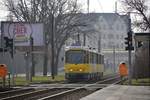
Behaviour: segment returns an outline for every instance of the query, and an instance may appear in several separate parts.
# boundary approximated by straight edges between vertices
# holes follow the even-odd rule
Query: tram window
[[[84,63],[89,63],[89,56],[87,51],[84,51]]]
[[[104,58],[101,54],[101,64],[103,64],[104,60]]]
[[[99,56],[101,57],[101,62],[99,63],[103,64],[104,62],[104,56],[103,55]]]
[[[97,55],[97,64],[99,64],[99,55]]]
[[[66,54],[66,63],[76,63],[74,64],[84,63],[84,55],[83,51],[68,51]]]
[[[94,54],[92,52],[92,63],[94,63]]]
[[[99,64],[103,64],[104,60],[103,56],[102,55],[98,55],[99,59],[98,65]]]
[[[91,54],[90,61],[91,63],[95,64],[97,62],[96,55],[95,53],[89,53]]]
[[[92,60],[93,56],[92,58],[92,54],[93,53],[89,52],[90,61],[88,62],[92,63]]]
[[[96,54],[96,64],[98,64],[98,54]]]
[[[93,63],[96,64],[97,62],[97,58],[95,52],[94,54]]]
[[[93,63],[93,53],[91,53],[91,63]]]
[[[101,62],[101,57],[102,56],[98,55],[98,64],[102,63]]]

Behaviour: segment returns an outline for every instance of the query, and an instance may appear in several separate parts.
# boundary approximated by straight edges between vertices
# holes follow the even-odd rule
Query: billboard
[[[43,25],[42,23],[36,23],[20,22],[1,22],[1,32],[3,37],[13,38],[15,43],[15,46],[30,46],[30,37],[34,38],[33,39],[34,46],[43,46],[44,44],[44,40]]]

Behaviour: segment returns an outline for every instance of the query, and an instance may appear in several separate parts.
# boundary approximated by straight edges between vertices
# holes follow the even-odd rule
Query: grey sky
[[[117,1],[118,2],[118,6],[120,6],[119,2],[118,1],[120,0],[90,0],[90,12],[108,12],[106,13],[110,12],[114,12],[115,10],[115,2]],[[77,1],[81,2],[84,6],[85,11],[87,7],[87,0],[79,0]]]

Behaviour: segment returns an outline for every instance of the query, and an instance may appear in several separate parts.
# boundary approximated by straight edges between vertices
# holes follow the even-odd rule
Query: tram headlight
[[[73,71],[73,69],[68,70],[71,71]]]
[[[80,69],[78,70],[81,72],[84,70]]]

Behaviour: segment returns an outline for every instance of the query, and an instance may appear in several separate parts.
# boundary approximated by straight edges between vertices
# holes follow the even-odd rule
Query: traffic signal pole
[[[14,80],[15,76],[15,73],[14,68],[15,70],[14,61],[14,48],[15,50],[14,41],[14,37],[12,40],[12,47],[9,48],[11,48],[10,53],[11,55],[13,68],[12,69],[12,84],[15,85],[15,78]]]
[[[128,56],[129,68],[129,85],[131,85],[132,81],[132,72],[131,59],[131,50],[128,51],[129,58]]]
[[[127,23],[128,27],[128,30],[127,37],[125,37],[125,43],[126,45],[125,50],[128,50],[128,70],[129,68],[128,73],[129,85],[131,85],[132,81],[132,72],[133,74],[132,69],[131,56],[132,50],[134,50],[134,48],[132,42],[132,35],[133,33],[131,29],[131,24],[130,13],[128,13],[128,25]]]
[[[129,44],[128,48],[129,47],[128,51],[128,55],[129,69],[129,78],[128,76],[129,80],[129,85],[131,85],[132,81],[132,72],[131,59],[131,50],[132,44],[131,46],[132,42],[131,40],[129,43]],[[128,31],[128,37],[132,39],[132,35],[131,26],[131,22],[130,13],[128,13],[129,18],[128,16],[129,20],[128,23],[129,21],[128,25],[128,29],[129,33]]]
[[[134,50],[134,47],[132,45],[132,31],[130,31],[126,34],[129,36],[124,39],[126,40],[125,44],[127,44],[127,47],[124,49],[128,50],[128,63],[129,69],[128,67],[129,71],[128,69],[129,74],[128,75],[129,83],[131,86],[132,74],[132,70],[131,57],[132,50]]]

